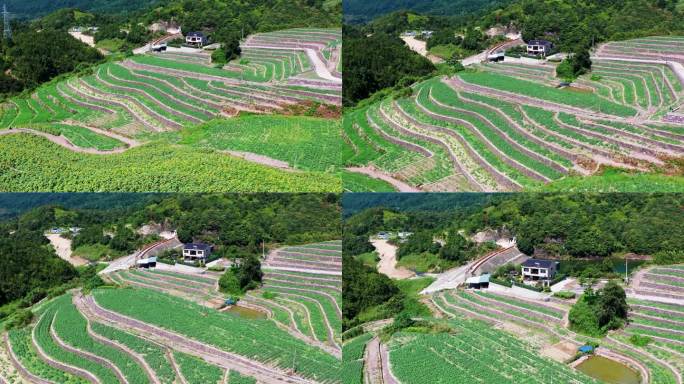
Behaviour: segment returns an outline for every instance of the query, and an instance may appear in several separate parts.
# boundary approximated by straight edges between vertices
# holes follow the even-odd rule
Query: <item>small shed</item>
[[[150,258],[146,258],[138,260],[136,262],[137,267],[147,269],[156,267],[157,258],[155,257],[148,257]]]
[[[589,354],[593,353],[594,349],[594,347],[590,345],[584,345],[580,347],[579,346],[578,350],[580,353]]]
[[[466,287],[474,289],[488,288],[490,279],[490,274],[482,274],[484,275],[470,277],[466,281]]]

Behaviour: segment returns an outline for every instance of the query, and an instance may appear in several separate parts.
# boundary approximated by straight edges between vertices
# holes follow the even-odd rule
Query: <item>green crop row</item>
[[[107,67],[113,76],[124,80],[148,84],[144,87],[138,84],[122,83],[123,85],[144,90],[149,93],[161,96],[160,100],[172,108],[182,111],[200,119],[206,119],[207,116],[199,111],[209,112],[215,114],[219,111],[209,106],[194,99],[185,97],[176,90],[161,82],[144,77],[140,77],[126,68],[116,64],[112,64]],[[189,108],[170,99],[167,95],[173,95],[177,98],[181,99],[188,104],[192,105],[194,109]],[[111,77],[107,77],[108,81],[113,79]]]
[[[104,384],[118,384],[119,382],[113,371],[101,365],[85,359],[78,355],[65,350],[56,344],[52,338],[50,332],[50,328],[57,311],[56,305],[52,305],[44,311],[43,315],[35,326],[35,335],[36,341],[39,346],[49,357],[55,360],[87,371],[94,375]]]
[[[145,373],[140,365],[128,355],[121,351],[98,341],[92,338],[87,332],[86,328],[87,324],[86,320],[79,312],[72,302],[70,295],[64,295],[55,301],[54,304],[57,312],[53,323],[55,331],[64,342],[82,351],[88,352],[108,360],[118,367],[130,384],[145,384],[147,380]]]
[[[526,140],[514,132],[509,126],[507,122],[500,117],[476,105],[463,102],[453,90],[445,84],[440,81],[434,81],[432,85],[432,95],[434,99],[444,105],[456,107],[474,112],[486,118],[490,121],[497,127],[507,133],[520,144],[545,155],[549,153],[548,149],[543,149],[539,146]],[[457,115],[462,119],[466,120],[477,126],[481,133],[503,152],[524,165],[552,179],[558,178],[562,176],[558,171],[532,158],[521,152],[503,139],[498,133],[489,126],[478,119],[464,114]],[[444,107],[442,110],[447,116],[455,114]]]
[[[508,304],[530,310],[536,312],[542,313],[559,319],[563,319],[564,313],[560,310],[544,306],[545,305],[536,305],[512,298],[505,297],[500,295],[491,294],[486,292],[477,292],[479,295]]]
[[[178,365],[181,373],[188,383],[198,383],[217,384],[222,382],[224,373],[222,369],[214,365],[208,363],[201,359],[194,356],[178,352],[173,352],[174,358]]]
[[[283,289],[271,287],[265,287],[265,291],[271,292],[277,294],[276,299],[279,303],[287,306],[293,310],[297,310],[295,318],[298,327],[304,334],[309,334],[309,328],[307,325],[310,317],[310,325],[316,339],[321,341],[325,341],[329,339],[328,334],[328,329],[327,325],[330,324],[329,319],[319,306],[316,299],[309,299],[288,295],[288,291]],[[309,315],[308,317],[301,309],[297,308],[292,303],[288,303],[289,300],[296,302],[305,307]],[[300,292],[295,293],[299,296]]]
[[[464,126],[451,123],[436,119],[426,115],[416,106],[410,104],[410,103],[400,103],[405,111],[410,114],[419,121],[451,129],[458,133],[490,164],[498,170],[524,186],[533,186],[538,184],[527,176],[523,174],[517,169],[504,162],[496,155],[472,132]],[[465,116],[458,115],[454,116],[453,112],[445,109],[435,104],[430,100],[429,95],[430,85],[420,86],[415,102],[421,105],[431,112],[439,115],[457,117],[471,122],[476,128],[480,129],[487,130],[479,120],[475,119],[471,121]]]
[[[279,284],[279,287],[269,286],[265,287],[270,291],[294,294],[307,297],[314,300],[320,304],[323,308],[325,315],[335,334],[338,334],[341,330],[341,319],[336,310],[335,302],[334,302],[328,297],[313,290],[309,291],[304,291],[292,289],[295,286],[285,287]],[[339,292],[336,292],[328,294],[333,297],[337,303],[337,306],[341,306],[341,295]]]
[[[328,339],[324,320],[317,306],[307,305],[293,298],[289,298],[266,289],[263,291],[276,296],[269,299],[264,299],[268,302],[269,300],[279,304],[291,310],[293,314],[293,318],[296,326],[303,334],[316,340],[324,341]],[[292,325],[292,321],[287,313],[287,321],[278,320],[284,324]]]
[[[362,359],[363,357],[366,345],[373,337],[373,334],[367,333],[346,342],[343,346],[343,360],[345,361]]]
[[[175,278],[198,282],[208,284],[213,284],[217,283],[215,279],[188,274],[173,272],[161,270],[151,270],[146,273],[153,275],[157,275],[161,277],[166,276],[170,276]]]
[[[334,280],[334,282],[325,281],[325,283],[335,285],[341,285],[342,281],[341,276],[336,276],[325,274],[318,274],[314,273],[293,271],[277,270],[273,270],[272,272],[293,277],[295,280],[299,278],[314,278],[328,280]],[[264,270],[269,271],[268,268],[264,267]]]
[[[131,58],[134,62],[142,64],[164,68],[208,75],[233,79],[239,79],[242,77],[246,80],[259,82],[265,80],[259,76],[254,76],[247,74],[243,76],[238,73],[216,68],[177,62],[171,60],[167,60],[153,56],[147,55],[138,55]]]
[[[341,180],[333,174],[315,173],[288,173],[211,151],[194,148],[171,147],[158,143],[134,148],[124,153],[104,156],[75,153],[40,138],[29,135],[11,135],[0,138],[0,166],[7,171],[0,175],[0,183],[3,191],[99,191],[103,190],[132,192],[139,191],[182,192],[240,191],[261,192],[274,191],[285,192],[341,191]]]
[[[145,289],[120,289],[118,290],[95,290],[93,293],[97,302],[105,308],[139,320],[151,325],[159,326],[201,342],[260,361],[269,362],[283,368],[290,368],[294,362],[299,374],[315,379],[339,382],[339,361],[330,355],[295,338],[279,328],[269,319],[254,319],[247,322],[241,317],[214,311],[208,311],[199,305],[186,300]],[[203,316],[196,315],[203,312]]]
[[[84,384],[89,383],[85,380],[52,367],[46,363],[38,356],[37,352],[32,344],[31,327],[18,330],[10,330],[8,334],[13,351],[17,356],[22,366],[34,375],[46,380],[63,384]]]
[[[634,324],[639,324],[656,327],[684,332],[684,325],[680,325],[664,322],[659,321],[651,319],[639,317],[631,317],[630,322]]]
[[[428,334],[404,332],[395,334],[390,344],[390,360],[393,372],[402,383],[418,384],[437,382],[439,377],[450,377],[450,383],[469,383],[476,379],[499,383],[535,383],[542,384],[554,382],[597,383],[593,379],[560,363],[539,356],[533,348],[504,332],[495,329],[480,321],[462,319],[449,322],[454,331],[449,333]],[[497,351],[496,355],[490,352]]]
[[[408,180],[415,185],[432,183],[449,176],[453,175],[454,170],[448,154],[443,147],[433,143],[422,140],[400,133],[396,130],[386,121],[385,121],[380,113],[380,109],[387,111],[389,109],[386,103],[391,100],[386,99],[379,105],[374,106],[369,109],[368,115],[383,131],[391,136],[407,142],[415,144],[427,149],[434,154],[431,160],[435,162],[428,169],[424,169],[419,173],[414,175]]]
[[[228,383],[231,384],[256,384],[256,379],[255,379],[251,377],[242,375],[238,372],[231,370],[229,373],[228,379]]]
[[[604,113],[627,117],[636,115],[636,110],[628,106],[617,104],[601,98],[591,93],[582,93],[559,89],[494,73],[470,72],[463,72],[458,75],[468,83],[505,91],[552,102],[562,104]]]
[[[204,124],[182,130],[180,143],[197,147],[209,147],[219,150],[233,150],[259,154],[287,162],[289,166],[308,171],[321,171],[334,172],[340,165],[339,151],[340,121],[334,120],[293,116],[269,116],[248,115],[235,118],[214,120]]]
[[[176,379],[176,374],[171,364],[167,359],[164,351],[161,346],[150,342],[128,333],[99,323],[92,323],[92,328],[94,332],[111,340],[124,345],[142,356],[148,365],[152,368],[162,384],[173,384]]]

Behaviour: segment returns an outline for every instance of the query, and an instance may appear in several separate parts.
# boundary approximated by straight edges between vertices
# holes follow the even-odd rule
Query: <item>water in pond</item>
[[[234,305],[226,311],[240,316],[245,318],[252,319],[256,319],[265,318],[268,316],[263,312],[259,311],[249,308],[243,307],[236,305]]]
[[[608,384],[640,384],[640,378],[638,373],[625,365],[614,360],[599,356],[592,356],[578,365],[576,368],[588,375]]]

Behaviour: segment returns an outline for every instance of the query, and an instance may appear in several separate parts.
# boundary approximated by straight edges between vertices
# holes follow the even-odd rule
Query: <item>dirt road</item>
[[[0,131],[0,136],[5,135],[18,134],[25,133],[43,137],[55,144],[56,144],[74,152],[80,153],[100,155],[119,154],[128,150],[128,147],[123,147],[110,150],[100,150],[93,148],[85,148],[76,146],[63,136],[57,136],[44,132],[27,128],[14,128]],[[99,134],[106,131],[96,130],[93,128],[87,128]],[[110,133],[106,136],[113,137],[122,137],[122,136]]]
[[[396,255],[397,247],[391,244],[389,244],[387,240],[372,240],[371,242],[376,249],[380,258],[378,265],[378,271],[381,273],[386,275],[391,278],[398,279],[405,279],[413,277],[416,274],[405,268],[396,268],[397,260]]]
[[[400,192],[420,192],[420,189],[414,187],[404,182],[394,178],[371,167],[349,167],[345,170],[356,173],[364,174],[373,178],[379,179],[388,182]]]
[[[95,43],[94,36],[86,35],[81,32],[69,32],[70,35],[76,39],[92,47],[95,47]]]
[[[426,42],[419,40],[412,36],[401,36],[401,38],[407,45],[410,49],[427,58],[433,63],[440,63],[444,61],[440,58],[434,55],[429,54],[426,47]]]
[[[58,234],[46,234],[46,236],[55,250],[59,257],[75,266],[85,265],[89,262],[83,258],[77,257],[72,257],[71,240],[62,237]]]

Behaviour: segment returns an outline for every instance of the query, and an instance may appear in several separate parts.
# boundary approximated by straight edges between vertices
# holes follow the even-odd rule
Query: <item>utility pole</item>
[[[626,255],[625,258],[625,283],[628,283],[628,259]]]
[[[12,33],[9,18],[9,12],[7,11],[6,4],[4,4],[3,7],[3,17],[4,29],[4,33],[3,35],[5,40],[11,40],[12,38]]]

